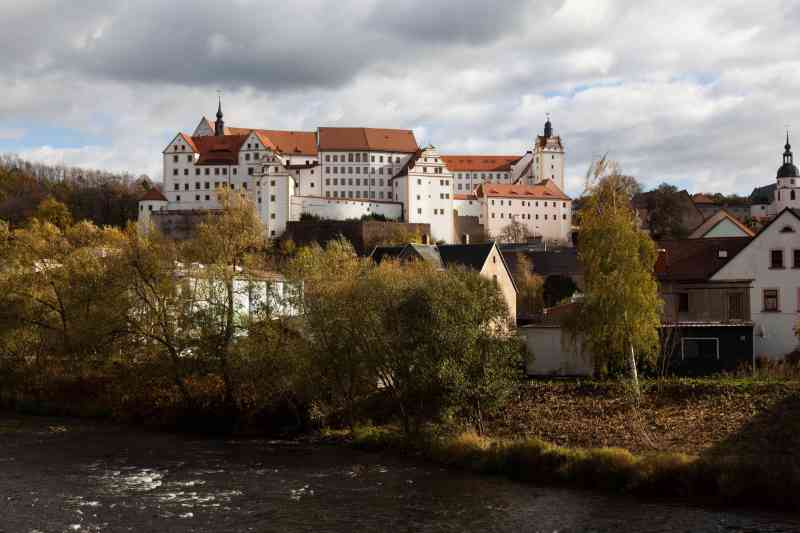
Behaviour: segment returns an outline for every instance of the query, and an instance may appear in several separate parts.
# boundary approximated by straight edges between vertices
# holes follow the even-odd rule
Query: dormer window
[[[795,231],[793,228],[793,227],[786,225],[788,226],[784,226],[780,231],[780,233],[794,233]]]

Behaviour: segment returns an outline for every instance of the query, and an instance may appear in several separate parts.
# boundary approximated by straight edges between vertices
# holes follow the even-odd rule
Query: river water
[[[475,476],[397,457],[333,447],[247,439],[202,439],[63,418],[0,416],[0,532],[213,532],[351,531],[432,532],[493,531],[534,532],[699,531],[722,532],[745,531],[800,531],[800,515],[730,509],[721,510],[666,503],[654,503],[596,493],[520,484],[496,478]]]

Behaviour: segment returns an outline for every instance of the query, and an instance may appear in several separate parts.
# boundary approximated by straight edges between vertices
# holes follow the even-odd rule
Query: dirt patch
[[[786,438],[800,433],[800,382],[758,382],[738,380],[673,380],[663,383],[645,382],[638,408],[621,383],[538,381],[526,383],[500,416],[490,421],[490,434],[497,437],[536,437],[555,444],[574,447],[622,447],[638,453],[653,451],[668,451],[698,455],[708,450],[782,454],[792,450],[798,437]],[[775,434],[785,437],[768,439],[762,436]]]

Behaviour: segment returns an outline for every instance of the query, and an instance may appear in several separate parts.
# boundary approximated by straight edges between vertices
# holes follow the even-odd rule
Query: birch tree
[[[629,193],[614,165],[603,159],[589,173],[579,236],[578,255],[584,269],[585,282],[584,299],[574,320],[569,326],[581,339],[586,348],[595,356],[595,366],[604,372],[611,366],[625,366],[637,396],[639,391],[637,357],[651,357],[657,353],[661,303],[653,270],[656,258],[655,246],[652,240],[638,228]]]

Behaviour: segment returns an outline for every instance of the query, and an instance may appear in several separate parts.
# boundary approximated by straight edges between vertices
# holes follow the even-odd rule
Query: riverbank
[[[789,509],[800,509],[800,382],[785,380],[721,379],[646,381],[636,402],[622,384],[615,382],[535,381],[524,384],[500,414],[489,420],[485,437],[431,426],[425,434],[409,440],[393,426],[359,428],[354,432],[330,432],[331,436],[358,448],[387,449],[420,455],[438,463],[478,473],[504,476],[515,480],[595,489],[646,496],[670,497],[711,504],[761,506]]]
[[[781,509],[796,511],[800,506],[800,466],[796,456],[760,455],[690,455],[673,452],[635,454],[623,448],[571,448],[554,445],[535,438],[501,439],[480,436],[467,432],[455,435],[430,433],[409,439],[395,427],[359,427],[352,431],[328,433],[328,439],[360,449],[372,451],[391,451],[405,455],[419,456],[435,463],[484,475],[502,476],[512,480],[551,486],[573,487],[655,498],[675,498],[687,503]]]

